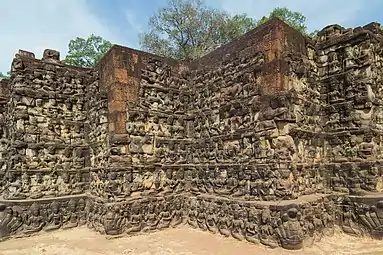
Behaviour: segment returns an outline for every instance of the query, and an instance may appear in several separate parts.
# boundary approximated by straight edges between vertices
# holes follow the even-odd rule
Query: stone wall
[[[362,28],[346,29],[335,25],[324,28],[314,39],[305,37],[278,19],[274,19],[196,61],[180,62],[120,46],[113,46],[93,70],[61,65],[58,52],[47,49],[42,60],[35,59],[32,53],[20,51],[13,62],[10,81],[1,81],[0,108],[2,128],[0,153],[2,162],[2,216],[8,220],[1,226],[2,236],[23,234],[84,224],[101,233],[112,235],[144,233],[182,224],[241,240],[292,249],[296,249],[320,239],[323,235],[332,234],[336,225],[348,234],[381,236],[382,167],[381,160],[381,79],[382,34],[378,24],[372,23]]]
[[[381,177],[382,167],[381,169],[382,147],[381,141],[382,135],[380,123],[382,103],[380,99],[382,97],[380,88],[382,67],[381,50],[380,41],[383,35],[378,25],[373,23],[362,28],[347,29],[337,26],[330,26],[321,31],[318,36],[316,60],[318,69],[318,82],[320,87],[322,110],[325,114],[321,118],[321,130],[325,138],[323,158],[324,167],[331,175],[331,186],[338,191],[361,195],[369,192],[382,191]]]
[[[59,53],[51,50],[45,50],[43,60],[35,59],[33,53],[21,51],[17,54],[12,64],[12,75],[9,84],[9,98],[5,116],[7,129],[8,157],[6,161],[6,177],[7,183],[2,194],[4,199],[18,199],[52,197],[77,194],[83,194],[87,188],[88,170],[90,166],[90,152],[85,131],[86,114],[86,87],[94,77],[93,71],[64,66],[59,63]]]

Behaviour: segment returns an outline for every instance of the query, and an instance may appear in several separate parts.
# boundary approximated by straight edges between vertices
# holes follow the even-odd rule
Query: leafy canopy
[[[248,17],[244,14],[240,15],[231,16],[225,12],[214,9],[207,6],[200,0],[169,0],[167,7],[162,8],[149,19],[149,31],[144,33],[140,34],[140,44],[143,50],[151,52],[155,54],[183,60],[195,59],[209,52],[254,28],[256,24],[254,19]]]
[[[99,36],[93,34],[86,38],[82,38],[78,37],[70,41],[68,46],[69,50],[67,55],[63,62],[70,65],[85,67],[93,67],[112,46],[112,43],[106,40]]]
[[[257,26],[266,22],[272,18],[277,17],[304,34],[308,35],[315,36],[316,32],[308,33],[306,23],[306,17],[301,13],[292,11],[284,7],[279,7],[272,10],[268,16],[264,16],[258,21],[244,14],[230,15],[226,12],[215,9],[208,6],[201,0],[168,0],[167,6],[159,9],[149,20],[148,25],[148,31],[139,35],[140,45],[143,50],[162,56],[168,57],[181,60],[188,60],[195,59],[202,56],[231,41],[235,38],[244,34]],[[87,38],[82,38],[78,37],[70,41],[68,54],[62,62],[72,65],[87,67],[93,67],[99,60],[112,46],[111,42],[104,40],[101,36],[92,35]]]
[[[1,72],[0,73],[0,79],[7,78],[9,78],[10,74],[10,72],[7,72],[7,74],[5,74]]]
[[[257,26],[266,22],[271,18],[278,17],[302,33],[307,34],[306,17],[302,14],[298,12],[294,12],[286,8],[274,8],[268,17],[264,16],[258,21],[244,14],[236,15],[232,16],[225,12],[208,7],[202,0],[168,0],[167,6],[158,10],[150,19],[148,25],[149,31],[140,34],[140,44],[142,49],[158,55],[184,60],[195,59],[202,56],[237,37],[242,35]]]
[[[276,17],[279,18],[285,22],[292,27],[304,34],[307,34],[306,18],[303,14],[298,12],[294,12],[284,7],[283,8],[277,7],[270,12],[269,16],[264,16],[257,22],[257,26],[264,23],[271,19]]]

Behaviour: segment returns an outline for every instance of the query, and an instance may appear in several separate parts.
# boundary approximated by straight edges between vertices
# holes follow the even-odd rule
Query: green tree
[[[68,53],[66,57],[63,61],[65,63],[71,65],[85,67],[93,67],[112,46],[112,43],[106,40],[99,36],[93,34],[86,38],[82,38],[78,37],[70,41],[68,47]]]
[[[257,26],[258,25],[262,24],[275,17],[279,18],[291,26],[299,31],[304,34],[308,34],[307,29],[306,22],[306,18],[303,14],[298,12],[294,12],[284,7],[283,8],[277,7],[278,8],[274,8],[270,13],[268,17],[264,16],[257,22]]]
[[[0,79],[7,78],[9,78],[10,74],[9,70],[7,73],[8,74],[5,74],[1,72],[0,73]]]
[[[256,23],[253,19],[246,16],[245,14],[232,16],[225,12],[208,7],[205,3],[200,0],[168,0],[168,6],[160,9],[149,19],[149,31],[140,34],[140,44],[142,49],[158,55],[184,60],[188,60],[197,58],[209,52],[241,35],[255,27]]]

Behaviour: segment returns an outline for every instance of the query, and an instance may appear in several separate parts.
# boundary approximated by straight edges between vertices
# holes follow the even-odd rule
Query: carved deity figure
[[[47,219],[47,224],[44,229],[46,231],[50,231],[58,229],[62,226],[63,222],[63,218],[61,213],[60,210],[60,206],[58,202],[57,201],[53,201],[51,204],[51,211]]]
[[[218,218],[217,226],[220,234],[224,235],[225,237],[229,237],[231,234],[231,227],[232,223],[230,218],[228,214],[229,213],[228,209],[228,205],[225,203],[223,203],[219,211]]]
[[[78,214],[78,222],[79,226],[85,225],[87,222],[87,212],[86,203],[84,199],[82,197],[78,202],[77,208]]]
[[[128,234],[133,234],[141,231],[142,227],[142,220],[141,209],[141,205],[140,203],[136,201],[135,203],[134,201],[131,207],[131,213],[126,232]]]
[[[200,201],[199,205],[197,209],[197,221],[198,227],[202,230],[206,231],[207,230],[206,221],[205,203],[205,202],[206,201]]]
[[[63,172],[60,177],[57,183],[58,187],[58,193],[57,191],[58,196],[66,196],[71,194],[72,189],[70,181],[70,177],[68,173],[67,172]]]
[[[30,178],[29,174],[26,172],[24,172],[21,178],[21,181],[22,193],[26,194],[27,198],[29,195],[30,189],[31,185]]]
[[[76,208],[77,210],[77,204],[75,200],[73,199],[71,199],[68,203],[68,209],[67,213],[64,217],[64,223],[62,228],[64,229],[68,229],[73,228],[78,226],[78,214]]]
[[[208,230],[213,233],[217,233],[218,230],[217,225],[217,211],[216,213],[217,207],[216,209],[217,205],[213,200],[212,202],[210,202],[207,208],[206,219],[206,225]]]
[[[375,155],[376,150],[376,146],[372,138],[372,134],[365,134],[364,137],[363,142],[359,145],[359,149],[358,154],[361,158],[366,158],[364,159],[370,158],[370,157]]]
[[[248,211],[248,216],[245,222],[244,231],[244,235],[246,240],[252,243],[257,244],[260,242],[259,239],[259,232],[258,225],[257,212],[255,208],[251,207],[250,207]]]
[[[302,227],[300,221],[301,213],[295,208],[291,208],[281,216],[281,224],[277,230],[278,237],[279,237],[283,248],[290,249],[298,249],[302,248],[303,244],[303,240],[304,236]]]
[[[242,241],[244,238],[243,231],[245,227],[245,224],[242,218],[241,217],[241,211],[242,213],[240,206],[237,204],[233,204],[232,207],[233,216],[231,230],[231,235],[236,239]]]
[[[75,177],[74,180],[73,189],[71,193],[72,194],[74,195],[81,194],[84,192],[85,184],[83,181],[83,177],[81,172],[77,172],[74,177]]]
[[[8,225],[10,221],[11,221],[13,216],[12,213],[12,209],[4,204],[0,204],[0,239],[5,238],[9,236],[11,231],[10,230]]]
[[[108,179],[106,182],[106,190],[108,201],[112,202],[115,201],[116,198],[118,194],[117,174],[116,172],[110,172],[108,175]]]
[[[272,248],[275,248],[279,246],[278,243],[275,238],[275,233],[271,215],[271,212],[269,208],[264,208],[262,211],[261,217],[260,234],[260,242],[263,244]]]
[[[346,233],[354,236],[358,236],[362,235],[362,232],[358,225],[356,224],[357,220],[356,216],[353,210],[353,205],[349,198],[347,196],[344,201],[343,200],[341,215],[341,229]]]
[[[142,230],[145,232],[153,231],[157,229],[157,226],[160,220],[159,217],[156,212],[156,201],[149,201],[148,205],[147,206],[147,211],[145,215],[144,214],[144,219],[145,225]]]
[[[187,221],[188,225],[194,228],[198,228],[197,219],[198,212],[197,211],[196,204],[196,200],[192,200],[189,202],[189,206],[187,214]]]
[[[166,202],[167,201],[163,201],[158,204],[158,208],[157,210],[159,214],[159,220],[158,229],[164,229],[169,227],[172,219],[172,215],[170,211],[170,203]]]
[[[176,227],[181,224],[183,223],[183,215],[182,204],[182,200],[178,197],[176,197],[173,201],[173,210],[172,210],[170,226],[172,227]]]
[[[22,182],[19,176],[16,176],[15,173],[11,172],[8,172],[8,186],[4,195],[6,199],[22,199],[26,197],[23,193],[22,195],[23,188],[22,190]]]
[[[105,229],[105,233],[109,235],[117,235],[121,234],[122,230],[122,226],[123,218],[120,213],[120,209],[119,206],[114,206],[116,207],[112,208],[109,209],[104,217],[104,221],[103,224]]]
[[[32,234],[38,232],[42,229],[45,224],[45,222],[43,218],[40,214],[40,208],[38,204],[37,203],[33,203],[30,208],[29,213],[24,223],[23,229],[24,234]]]

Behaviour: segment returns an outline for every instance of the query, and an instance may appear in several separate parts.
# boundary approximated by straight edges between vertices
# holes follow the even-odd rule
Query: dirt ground
[[[331,237],[322,238],[321,241],[303,249],[298,251],[288,251],[280,248],[274,249],[269,249],[261,245],[255,245],[245,242],[240,242],[231,238],[226,238],[197,230],[182,227],[177,229],[170,229],[160,232],[144,235],[114,239],[109,239],[85,228],[79,228],[71,230],[43,233],[39,235],[27,238],[19,239],[12,239],[0,243],[0,255],[23,254],[43,255],[48,254],[83,255],[110,254],[133,255],[207,255],[215,254],[220,255],[266,254],[271,255],[276,254],[280,255],[285,254],[308,254],[312,255],[319,254],[383,254],[383,241],[374,240],[366,238],[361,239],[341,234],[336,234]]]

